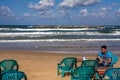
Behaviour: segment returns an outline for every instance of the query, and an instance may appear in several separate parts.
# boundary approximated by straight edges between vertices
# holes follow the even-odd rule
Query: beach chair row
[[[81,65],[77,67],[77,59],[73,57],[67,57],[63,59],[59,64],[58,62],[57,69],[57,75],[61,74],[60,73],[60,69],[61,70],[62,78],[65,76],[65,72],[70,72],[71,74],[71,80],[93,80],[91,79],[98,80],[103,80],[105,76],[108,76],[108,78],[104,80],[118,80],[120,80],[120,68],[113,68],[113,65],[117,63],[118,61],[118,56],[113,56],[112,60],[111,65],[109,68],[105,68],[106,70],[104,73],[104,75],[100,75],[98,71],[96,70],[98,66],[98,62],[95,60],[86,60],[82,61],[82,64]],[[110,71],[111,75],[109,73]],[[102,70],[102,67],[101,68]]]
[[[4,60],[0,62],[0,80],[27,80],[26,74],[23,72],[18,70],[19,66],[18,67],[18,62],[16,60],[10,59],[8,60]]]

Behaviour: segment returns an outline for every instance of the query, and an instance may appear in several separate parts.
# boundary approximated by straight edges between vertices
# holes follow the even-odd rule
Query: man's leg
[[[110,67],[110,63],[106,63],[105,61],[104,66],[106,67]]]
[[[99,68],[101,66],[104,66],[104,62],[102,62],[98,64]]]

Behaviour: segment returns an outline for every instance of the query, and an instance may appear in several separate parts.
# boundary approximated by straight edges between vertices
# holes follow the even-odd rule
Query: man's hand
[[[102,63],[103,62],[102,58],[99,58],[99,62],[97,63]]]
[[[110,58],[107,60],[102,61],[105,62],[110,63],[112,59]]]

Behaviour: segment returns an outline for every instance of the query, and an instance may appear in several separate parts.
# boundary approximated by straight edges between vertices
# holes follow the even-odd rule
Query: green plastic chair
[[[71,76],[71,80],[92,80],[92,78],[94,74],[95,70],[94,67],[90,66],[79,66],[81,67],[77,67],[74,71]]]
[[[88,66],[97,67],[98,66],[98,62],[95,60],[86,60],[82,61],[81,67],[82,66]]]
[[[101,80],[120,80],[120,68],[111,68],[107,69],[103,77],[107,76],[109,78],[107,79],[102,79],[102,78],[101,76]]]
[[[77,64],[77,58],[74,58],[74,57],[67,57],[65,58],[60,63],[59,62],[57,67],[57,74],[59,75],[59,71],[62,70],[62,78],[65,76],[65,72],[73,72],[74,71],[74,69],[76,67],[76,64]],[[75,67],[74,66],[75,66]]]
[[[7,72],[2,75],[2,80],[27,80],[27,78],[24,72],[20,71],[9,71],[11,72]]]
[[[81,67],[82,66],[89,66],[94,67],[94,72],[95,70],[94,74],[95,72],[94,78],[95,76],[96,80],[101,78],[100,77],[98,73],[95,69],[97,66],[98,68],[98,64],[97,60],[86,60],[82,61]]]
[[[113,54],[112,59],[110,66],[113,67],[113,65],[117,63],[119,59],[118,56],[114,55]]]
[[[1,75],[6,72],[8,72],[12,70],[13,70],[17,71],[18,69],[18,64],[16,60],[8,59],[10,60],[4,60],[0,62]]]

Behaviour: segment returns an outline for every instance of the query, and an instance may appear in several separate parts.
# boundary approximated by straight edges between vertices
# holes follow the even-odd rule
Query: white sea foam
[[[10,30],[10,28],[0,28],[0,30]]]
[[[72,42],[77,41],[91,41],[89,42],[94,41],[120,41],[120,39],[45,39],[39,40],[35,40],[31,39],[33,40],[0,40],[0,42],[70,42],[74,41]]]
[[[103,35],[106,36],[104,35],[118,36],[120,35],[120,31],[117,31],[113,33],[106,33],[92,32],[14,32],[4,33],[0,33],[0,37],[11,37],[24,36],[28,36],[28,37],[32,36],[37,37],[44,36],[48,36],[61,35],[91,35],[89,36],[94,35],[98,36],[96,35],[103,36]]]
[[[26,29],[22,28],[0,28],[0,30],[9,30],[22,31],[74,31],[87,30],[98,30],[95,28],[75,28],[65,29],[59,28],[61,29],[57,28],[59,29],[55,28],[42,28],[44,29],[40,28],[42,29],[38,28],[30,28]]]
[[[34,26],[27,26],[31,28],[32,27]]]
[[[46,33],[48,32],[44,33],[46,32],[21,32],[19,33],[0,33],[0,37],[11,37],[24,36],[28,36],[28,37],[32,36],[36,37],[34,36],[39,36],[37,37],[44,35],[48,35],[49,33],[49,35],[54,33],[50,32]]]

